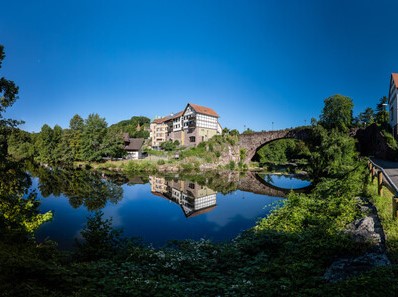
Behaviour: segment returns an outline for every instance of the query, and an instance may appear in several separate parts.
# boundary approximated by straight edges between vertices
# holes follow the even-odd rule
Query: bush
[[[178,141],[172,142],[174,141],[168,140],[170,141],[163,142],[160,146],[163,150],[168,151],[172,151],[176,150],[177,147],[179,143]]]
[[[396,150],[398,149],[398,145],[397,142],[391,133],[384,130],[382,133],[384,137],[385,138],[387,143],[392,149]]]
[[[155,164],[151,162],[147,161],[136,161],[132,160],[122,167],[124,172],[128,174],[134,174],[138,172],[156,172],[157,168]]]
[[[164,165],[166,163],[165,160],[161,159],[157,161],[157,165]]]

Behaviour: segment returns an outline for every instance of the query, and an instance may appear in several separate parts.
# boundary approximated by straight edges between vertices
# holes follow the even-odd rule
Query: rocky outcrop
[[[348,225],[345,232],[351,236],[353,241],[369,245],[369,247],[362,255],[348,257],[344,257],[337,259],[329,266],[324,275],[324,279],[330,282],[336,282],[347,278],[370,270],[375,267],[386,266],[391,264],[386,254],[385,247],[385,239],[383,230],[380,221],[378,217],[376,208],[368,202],[364,202],[367,204],[361,206],[361,211],[367,215],[363,218],[359,219]]]
[[[355,136],[358,141],[358,149],[362,155],[368,156],[372,156],[376,158],[387,160],[397,160],[397,152],[388,145],[385,138],[379,128],[376,124],[372,124],[364,129],[357,129],[355,135]]]

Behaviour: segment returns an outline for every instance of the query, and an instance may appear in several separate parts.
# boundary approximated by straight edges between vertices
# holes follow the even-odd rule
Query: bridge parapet
[[[273,131],[259,132],[252,133],[248,134],[243,134],[239,135],[239,147],[246,150],[246,156],[245,160],[241,160],[246,163],[250,162],[258,150],[259,149],[266,144],[279,139],[291,138],[301,140],[305,140],[309,138],[311,132],[311,128],[303,128],[299,129],[289,129]]]

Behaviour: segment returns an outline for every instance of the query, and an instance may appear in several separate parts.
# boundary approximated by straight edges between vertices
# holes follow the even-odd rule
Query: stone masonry
[[[246,153],[245,160],[240,160],[245,163],[249,163],[259,149],[268,143],[279,139],[290,138],[301,140],[305,140],[309,138],[312,129],[306,128],[301,129],[289,129],[283,130],[262,132],[258,132],[247,134],[243,134],[239,135],[239,142],[238,144],[241,149],[245,149]]]

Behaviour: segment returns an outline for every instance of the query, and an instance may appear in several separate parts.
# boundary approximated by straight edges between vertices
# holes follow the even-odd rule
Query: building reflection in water
[[[180,205],[186,217],[188,218],[202,214],[213,210],[216,206],[216,192],[205,186],[199,185],[198,183],[185,180],[167,180],[163,177],[149,176],[152,194],[165,198]]]

